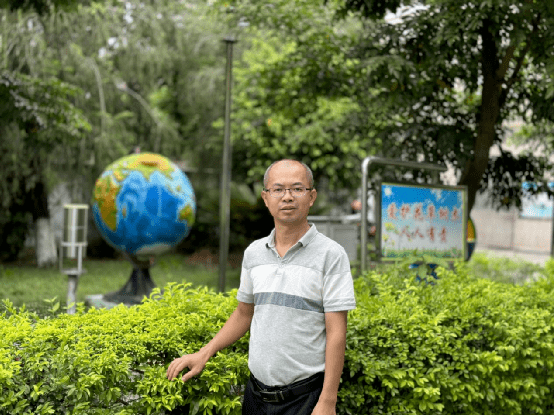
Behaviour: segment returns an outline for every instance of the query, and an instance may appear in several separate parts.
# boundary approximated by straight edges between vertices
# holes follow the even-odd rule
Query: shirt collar
[[[306,246],[314,239],[318,232],[316,228],[315,224],[309,222],[310,228],[300,239],[296,244],[300,243],[302,246]],[[275,229],[273,229],[269,235],[266,240],[266,247],[271,248],[275,248]]]

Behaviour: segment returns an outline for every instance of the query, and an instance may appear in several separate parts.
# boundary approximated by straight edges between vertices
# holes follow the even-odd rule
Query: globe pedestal
[[[120,290],[103,295],[103,300],[112,303],[139,304],[145,295],[148,297],[156,285],[152,280],[150,274],[151,261],[142,261],[133,256],[127,255],[127,257],[133,266],[133,270],[126,284]]]
[[[155,286],[155,285],[150,276],[149,268],[134,268],[128,281],[120,290],[103,295],[103,300],[112,303],[139,304],[142,300],[144,296],[149,296]]]

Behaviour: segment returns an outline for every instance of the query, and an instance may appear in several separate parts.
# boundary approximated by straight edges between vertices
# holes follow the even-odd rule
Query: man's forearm
[[[346,312],[338,313],[334,316],[337,320],[330,324],[326,324],[327,328],[327,335],[325,357],[325,374],[323,388],[319,400],[333,405],[336,403],[338,390],[344,364],[344,358],[346,343]]]
[[[333,339],[335,340],[330,342],[328,338],[325,356],[326,361],[325,366],[325,375],[323,387],[319,400],[334,404],[336,403],[338,390],[344,364],[345,341],[338,339]]]
[[[204,354],[209,358],[216,354],[219,351],[234,343],[239,339],[249,330],[253,314],[254,308],[253,304],[240,303],[224,325],[212,340],[199,351]]]

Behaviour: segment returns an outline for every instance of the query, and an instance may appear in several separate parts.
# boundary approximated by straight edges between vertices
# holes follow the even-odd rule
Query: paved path
[[[477,246],[475,252],[482,253],[488,256],[495,257],[506,257],[511,259],[520,260],[531,262],[544,266],[546,262],[550,257],[550,255],[546,253],[533,252],[525,251],[520,251],[497,249],[485,247],[481,248]]]

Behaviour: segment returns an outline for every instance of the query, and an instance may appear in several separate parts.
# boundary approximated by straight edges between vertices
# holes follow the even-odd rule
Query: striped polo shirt
[[[334,241],[317,231],[315,225],[311,224],[310,230],[281,258],[275,247],[275,230],[267,237],[253,242],[245,251],[242,267],[240,287],[237,296],[238,301],[255,304],[255,309],[250,331],[249,358],[249,369],[256,378],[266,385],[282,386],[301,380],[325,369],[325,348],[326,344],[325,313],[355,309],[356,304],[349,261],[344,248]]]

